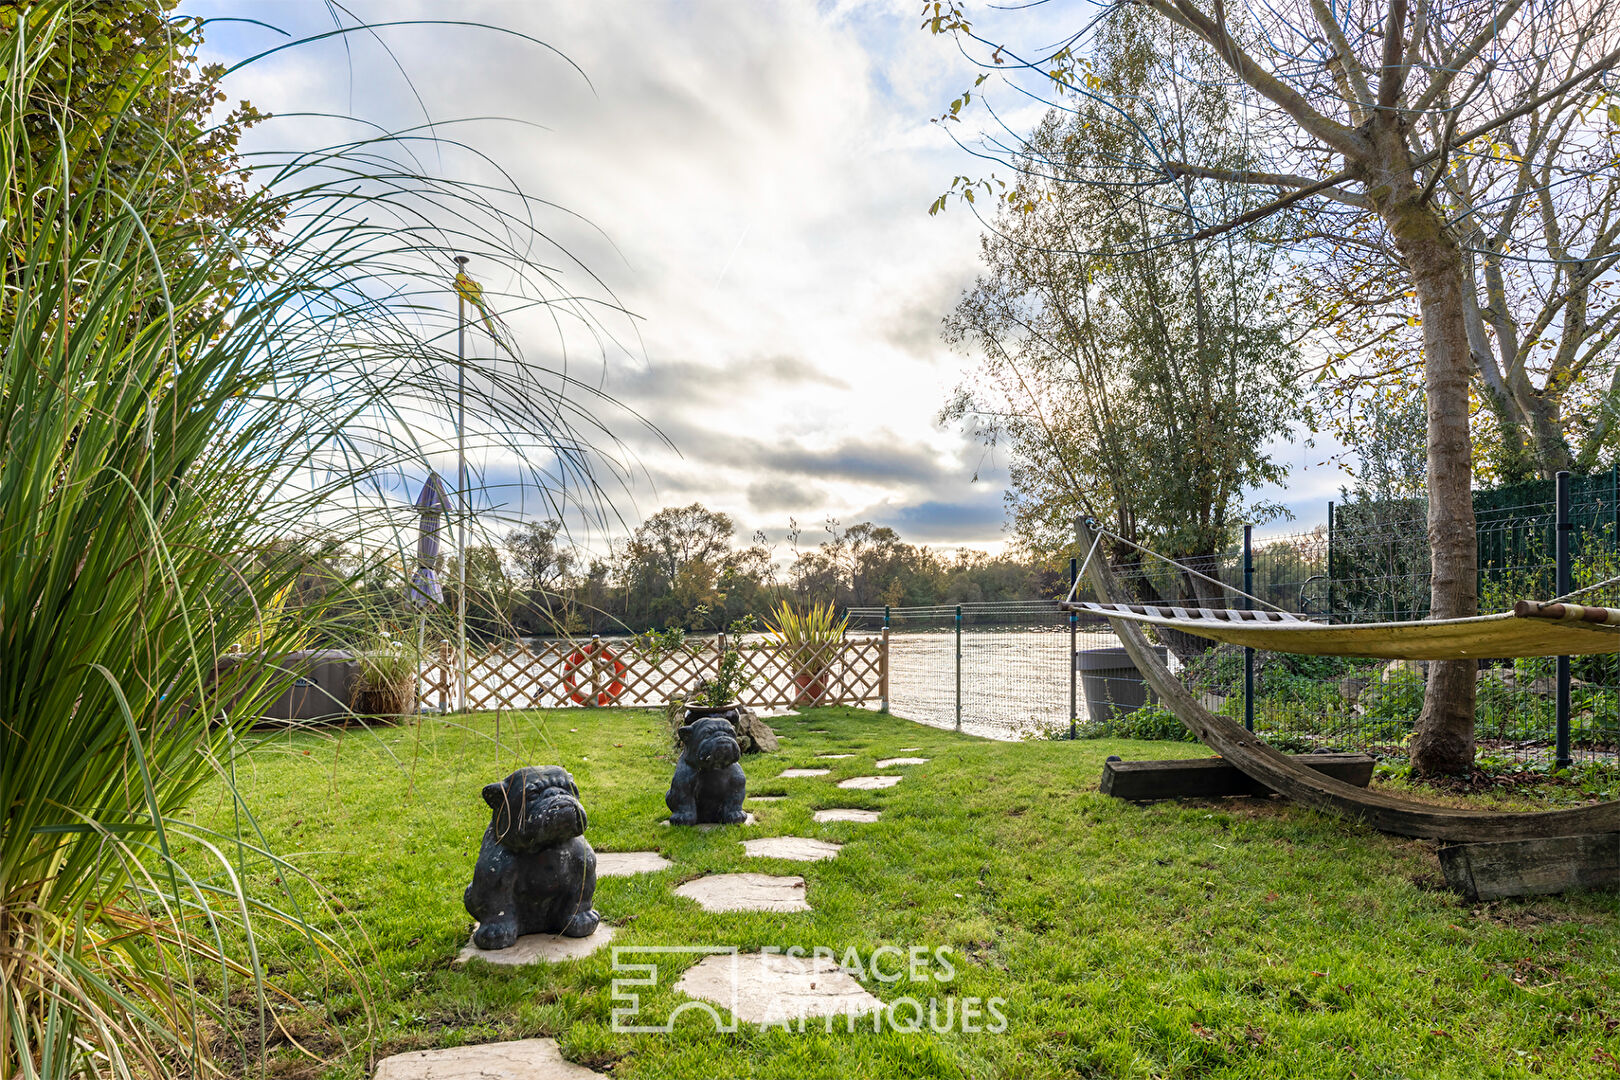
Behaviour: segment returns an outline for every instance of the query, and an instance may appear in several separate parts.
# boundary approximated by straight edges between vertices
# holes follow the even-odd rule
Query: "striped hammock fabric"
[[[1295,654],[1422,660],[1469,659],[1588,655],[1620,652],[1620,609],[1564,603],[1519,601],[1511,612],[1461,619],[1351,624],[1328,624],[1285,612],[1137,604],[1065,603],[1067,609],[1173,629],[1221,642]]]

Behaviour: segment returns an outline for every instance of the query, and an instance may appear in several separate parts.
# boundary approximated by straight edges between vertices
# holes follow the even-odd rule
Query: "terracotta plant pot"
[[[827,695],[826,672],[801,671],[795,674],[794,681],[799,693],[795,700],[795,705],[806,705],[818,702]]]

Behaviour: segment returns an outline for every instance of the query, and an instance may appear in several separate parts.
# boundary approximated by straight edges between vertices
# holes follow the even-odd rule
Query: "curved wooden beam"
[[[1139,627],[1127,619],[1113,618],[1109,621],[1131,659],[1163,701],[1202,742],[1254,780],[1299,803],[1365,823],[1385,832],[1414,837],[1464,842],[1521,840],[1595,833],[1620,832],[1620,800],[1561,810],[1534,812],[1497,812],[1443,808],[1362,789],[1327,777],[1273,749],[1236,722],[1205,709],[1161,661]],[[1087,575],[1102,598],[1113,601],[1123,600],[1104,557],[1099,552],[1088,562]],[[1078,525],[1082,547],[1089,550],[1094,538],[1088,522]]]

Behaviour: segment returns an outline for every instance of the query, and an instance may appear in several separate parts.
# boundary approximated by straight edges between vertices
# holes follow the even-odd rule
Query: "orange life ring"
[[[587,693],[580,688],[578,670],[589,662],[593,655],[599,655],[601,659],[611,662],[614,677],[608,685],[597,692],[595,704],[601,708],[613,704],[626,689],[620,677],[626,673],[628,667],[607,646],[596,640],[582,649],[576,649],[565,660],[562,684],[568,691],[569,698],[576,704],[587,704]]]

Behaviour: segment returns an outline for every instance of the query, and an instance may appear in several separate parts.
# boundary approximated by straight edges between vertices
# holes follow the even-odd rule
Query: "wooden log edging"
[[[1441,846],[1437,855],[1448,885],[1471,900],[1490,900],[1518,896],[1551,894],[1579,890],[1620,888],[1620,832]]]
[[[1224,758],[1105,761],[1099,788],[1102,794],[1134,802],[1190,798],[1263,797],[1275,794],[1270,788],[1252,778]],[[1294,756],[1295,761],[1320,773],[1360,788],[1368,787],[1376,761],[1371,755],[1356,753],[1314,753]]]
[[[1358,788],[1323,775],[1288,758],[1236,723],[1204,708],[1158,658],[1140,628],[1129,619],[1113,617],[1109,621],[1132,660],[1163,701],[1201,741],[1258,782],[1302,804],[1399,835],[1463,842],[1503,841],[1620,832],[1620,800],[1568,809],[1536,812],[1494,812],[1437,807]],[[1088,563],[1087,575],[1102,598],[1113,599],[1120,594],[1105,558],[1095,558]],[[1093,537],[1089,524],[1080,523],[1081,547],[1089,550]]]

